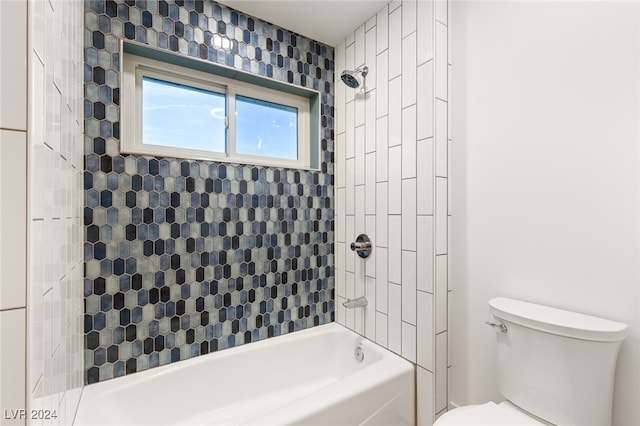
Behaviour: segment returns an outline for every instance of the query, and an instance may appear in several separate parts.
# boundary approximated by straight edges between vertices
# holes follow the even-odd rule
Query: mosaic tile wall
[[[209,1],[93,1],[85,2],[85,269],[85,383],[90,384],[226,348],[334,321],[333,206],[333,48]],[[258,74],[269,78],[319,90],[321,94],[321,171],[307,171],[119,154],[119,93],[118,80],[120,37]],[[230,40],[230,50],[216,49],[211,42],[217,35]]]

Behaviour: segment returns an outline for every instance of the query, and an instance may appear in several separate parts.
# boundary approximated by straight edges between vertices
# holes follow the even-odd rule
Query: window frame
[[[123,153],[213,161],[304,169],[318,169],[312,165],[312,113],[311,98],[216,74],[164,61],[160,61],[124,51],[122,56],[121,87],[121,132],[120,148]],[[162,81],[226,95],[226,112],[225,153],[221,152],[148,144],[142,142],[143,115],[142,104],[142,77],[147,77]],[[298,158],[294,160],[276,157],[241,154],[236,151],[235,135],[236,131],[235,108],[236,95],[295,108],[297,109],[297,146]]]

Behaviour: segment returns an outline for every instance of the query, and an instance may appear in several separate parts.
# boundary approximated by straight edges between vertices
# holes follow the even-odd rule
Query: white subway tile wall
[[[72,424],[83,384],[83,310],[83,255],[82,248],[84,240],[82,183],[84,166],[83,159],[83,3],[71,0],[64,0],[54,3],[43,1],[28,1],[29,13],[29,112],[28,135],[30,180],[29,178],[28,251],[29,314],[27,318],[28,338],[27,363],[28,367],[27,402],[30,409],[45,410],[56,415],[55,419],[31,420],[29,424],[65,425]]]
[[[365,22],[336,47],[336,73],[361,65],[358,61],[363,58],[370,71],[366,86],[355,89],[336,86],[337,189],[336,225],[338,240],[336,255],[337,307],[347,298],[366,296],[370,302],[364,310],[338,309],[337,320],[348,327],[353,328],[417,365],[417,423],[430,426],[436,417],[447,409],[447,372],[449,365],[448,330],[451,259],[448,254],[452,210],[449,201],[451,170],[451,122],[449,111],[451,65],[449,59],[448,27],[451,23],[447,1],[397,0],[390,3]],[[374,248],[372,256],[365,260],[354,256],[348,247],[354,237],[366,230],[371,235]],[[364,150],[357,137],[362,126],[365,134]],[[366,267],[366,277],[358,274],[359,267]],[[353,291],[339,291],[344,287]]]

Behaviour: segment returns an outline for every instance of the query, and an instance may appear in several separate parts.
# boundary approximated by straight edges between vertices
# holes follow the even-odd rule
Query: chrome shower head
[[[349,87],[354,89],[359,87],[360,83],[356,76],[359,72],[364,79],[368,73],[368,66],[364,66],[359,68],[354,71],[348,70],[344,70],[341,75],[341,80]]]

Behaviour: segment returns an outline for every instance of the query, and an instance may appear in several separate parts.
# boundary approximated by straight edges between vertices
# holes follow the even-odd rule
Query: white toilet
[[[456,408],[442,415],[434,424],[439,426],[464,425],[503,425],[516,426],[520,425],[603,426],[610,425],[613,389],[617,355],[628,326],[618,322],[507,298],[499,297],[489,301],[490,310],[495,320],[489,324],[496,328],[498,348],[498,368],[499,390],[506,400],[498,404],[492,402]]]

